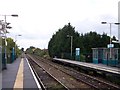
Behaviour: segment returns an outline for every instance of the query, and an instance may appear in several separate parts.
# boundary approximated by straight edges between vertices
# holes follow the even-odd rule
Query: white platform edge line
[[[29,63],[27,58],[26,57],[27,62],[32,74],[36,83],[38,88],[41,90],[41,87],[33,71]]]

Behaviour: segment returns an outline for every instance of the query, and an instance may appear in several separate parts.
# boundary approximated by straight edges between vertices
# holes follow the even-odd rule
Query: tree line
[[[71,42],[70,37],[66,37],[68,36],[66,35],[73,36],[73,48],[72,46],[73,55],[72,59],[75,59],[75,50],[76,48],[80,48],[81,56],[81,58],[88,60],[90,60],[92,59],[92,48],[107,48],[107,43],[108,45],[110,41],[110,37],[105,33],[101,34],[103,35],[96,33],[98,32],[93,32],[91,31],[87,33],[83,34],[84,33],[77,33],[79,32],[75,31],[75,27],[73,27],[69,22],[67,26],[66,24],[63,28],[59,29],[58,30],[55,34],[53,34],[51,39],[50,40],[48,44],[48,50],[50,57],[55,57],[55,56],[59,58],[66,58],[70,59]],[[116,40],[116,38],[117,37],[113,36],[112,40]],[[119,47],[119,45],[117,44],[115,44],[115,47]],[[90,56],[89,59],[88,58],[88,56]]]
[[[30,47],[26,49],[25,53],[32,54],[45,58],[46,58],[50,59],[49,58],[48,50],[47,49],[43,49],[37,48],[33,46],[30,46]]]

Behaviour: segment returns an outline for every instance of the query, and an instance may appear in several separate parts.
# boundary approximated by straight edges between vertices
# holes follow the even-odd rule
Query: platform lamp
[[[71,60],[72,58],[72,46],[73,40],[73,36],[68,35],[66,36],[71,38]]]
[[[105,22],[101,22],[101,24],[109,24],[110,26],[110,45],[109,43],[110,47],[110,59],[112,59],[111,50],[112,46],[111,42],[112,44],[111,33],[111,28],[112,24],[119,25],[120,25],[120,23],[111,23]]]
[[[15,59],[17,55],[17,48],[16,44],[17,40],[17,36],[23,36],[20,34],[16,35],[15,36]]]

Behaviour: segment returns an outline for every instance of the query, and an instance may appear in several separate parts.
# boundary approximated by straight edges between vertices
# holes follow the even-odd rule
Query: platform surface
[[[2,88],[3,90],[7,89],[20,88],[28,89],[32,90],[39,90],[40,88],[38,89],[38,86],[36,82],[35,78],[32,73],[28,62],[26,58],[20,58],[16,59],[12,64],[7,64],[7,69],[2,71]]]
[[[73,60],[75,61],[71,60],[64,59],[54,58],[54,60],[56,60],[69,63],[81,66],[94,69],[103,71],[111,73],[120,75],[120,68],[114,67],[109,66],[101,64],[96,64],[83,62],[77,61]]]

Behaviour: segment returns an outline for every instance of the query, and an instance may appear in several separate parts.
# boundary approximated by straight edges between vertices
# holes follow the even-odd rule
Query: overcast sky
[[[12,17],[8,16],[7,18],[7,22],[10,22],[13,28],[8,31],[11,33],[7,34],[8,37],[12,37],[15,41],[15,35],[21,34],[22,35],[21,37],[17,37],[17,42],[18,46],[26,48],[33,46],[43,49],[44,48],[48,48],[48,43],[54,32],[55,33],[59,28],[63,28],[62,27],[70,22],[73,27],[75,27],[75,30],[79,32],[80,33],[86,33],[92,31],[96,31],[96,32],[101,34],[104,32],[108,34],[109,36],[109,25],[102,25],[101,23],[102,21],[113,22],[118,22],[118,4],[119,0],[0,0],[0,14],[3,15],[19,14],[19,17]],[[118,29],[116,25],[112,25],[112,35],[115,35],[117,38],[118,36]],[[1,18],[3,21],[4,17],[2,16],[0,16],[0,20]]]

